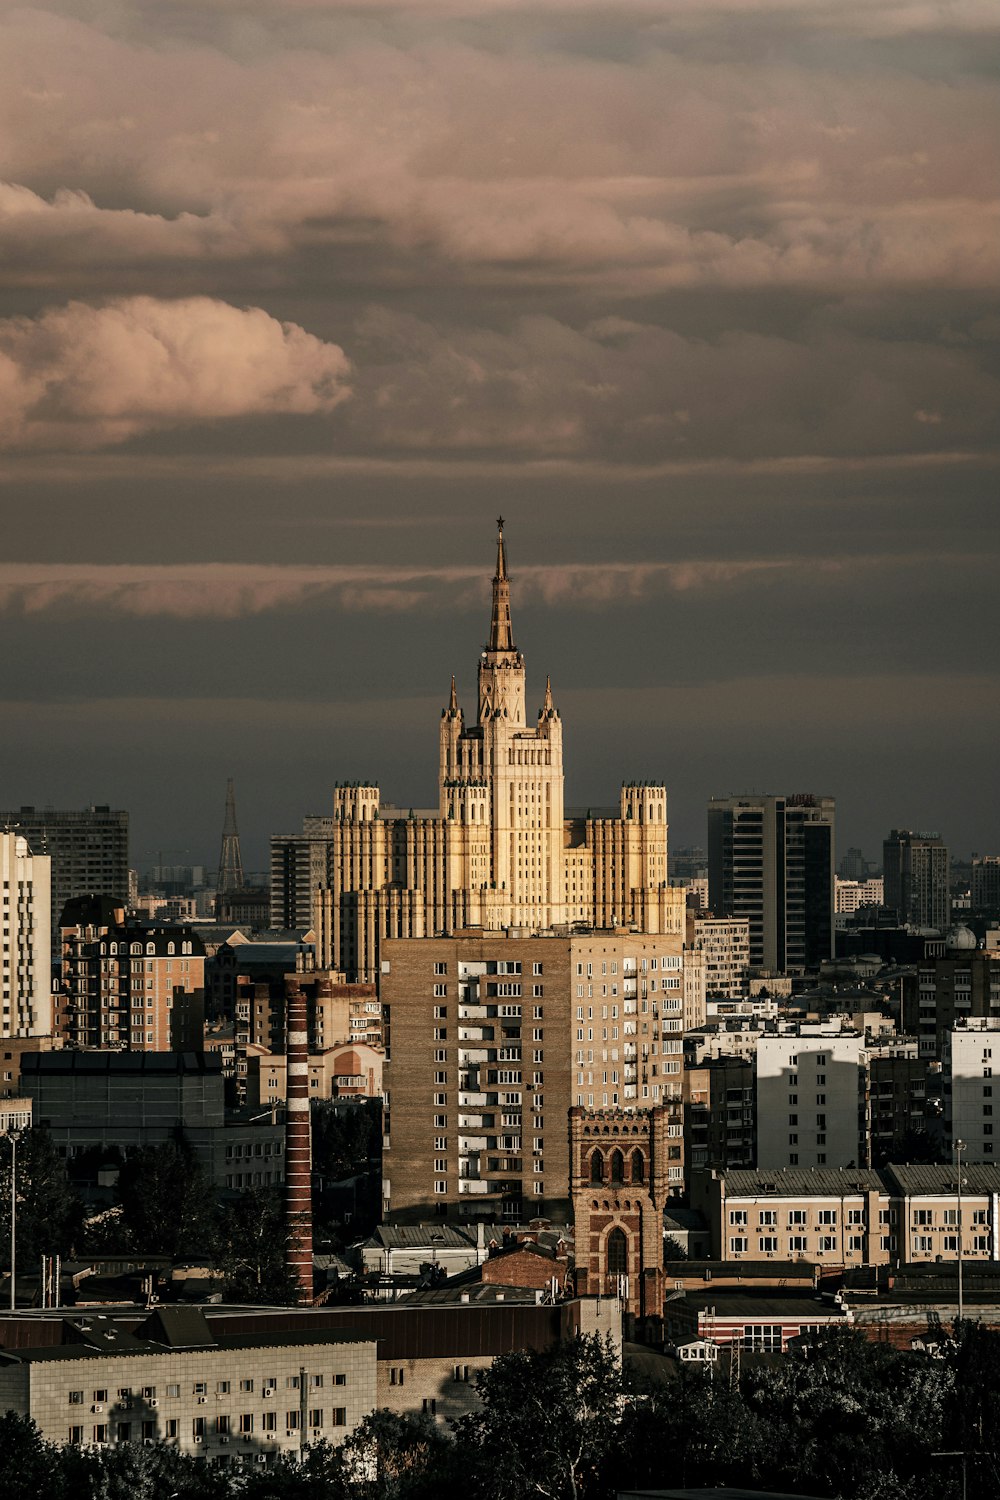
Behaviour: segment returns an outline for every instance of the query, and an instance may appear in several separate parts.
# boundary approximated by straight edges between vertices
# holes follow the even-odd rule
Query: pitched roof
[[[841,1196],[873,1191],[891,1191],[891,1187],[884,1179],[884,1174],[876,1170],[852,1167],[845,1168],[823,1167],[787,1167],[779,1169],[737,1169],[724,1172],[726,1198],[761,1197]]]

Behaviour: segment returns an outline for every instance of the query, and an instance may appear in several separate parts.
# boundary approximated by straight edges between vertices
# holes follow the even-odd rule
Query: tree
[[[81,1237],[84,1213],[83,1204],[70,1183],[63,1160],[45,1129],[35,1128],[24,1133],[16,1147],[17,1218],[16,1227],[18,1267],[36,1271],[41,1254],[68,1254]],[[0,1243],[8,1246],[10,1237],[10,1192],[11,1148],[7,1141],[0,1145]]]
[[[519,1351],[498,1357],[476,1380],[482,1408],[459,1419],[455,1426],[460,1449],[466,1449],[484,1498],[538,1495],[550,1500],[584,1500],[601,1494],[609,1462],[615,1449],[620,1417],[622,1382],[618,1354],[611,1340],[594,1335],[582,1335],[547,1349]]]
[[[242,1302],[292,1304],[298,1300],[297,1284],[287,1270],[286,1261],[287,1236],[283,1195],[278,1186],[249,1189],[223,1208],[220,1229],[220,1264],[226,1278],[225,1293],[228,1299]]]
[[[130,1154],[119,1172],[119,1191],[129,1248],[140,1251],[155,1250],[173,1257],[199,1255],[214,1256],[219,1246],[219,1211],[213,1184],[186,1140],[180,1137],[158,1146],[145,1146]]]

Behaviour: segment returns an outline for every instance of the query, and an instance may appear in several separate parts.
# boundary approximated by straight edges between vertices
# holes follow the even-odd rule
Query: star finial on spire
[[[497,519],[498,529],[502,532],[505,523],[505,519],[501,514]]]

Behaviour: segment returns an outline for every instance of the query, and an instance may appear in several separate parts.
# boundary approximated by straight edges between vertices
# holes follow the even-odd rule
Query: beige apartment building
[[[471,932],[433,939],[387,941],[382,948],[381,992],[390,1055],[384,1071],[389,1123],[383,1182],[387,1215],[416,1219],[431,1214],[515,1220],[538,1215],[566,1220],[569,1212],[568,1109],[645,1108],[680,1097],[683,1054],[681,938],[622,931],[597,931],[572,937]],[[684,1162],[671,1163],[672,1182],[681,1188]]]
[[[564,807],[563,728],[548,679],[536,717],[529,723],[525,661],[513,638],[506,547],[500,523],[489,642],[478,654],[476,718],[467,724],[454,679],[440,720],[438,806],[431,810],[406,810],[385,804],[374,781],[336,786],[332,817],[307,817],[300,835],[277,835],[272,841],[272,924],[283,927],[316,926],[322,962],[362,982],[376,981],[380,944],[389,939],[431,937],[469,929],[541,931],[581,924],[595,928],[635,927],[644,932],[684,937],[684,891],[668,885],[666,789],[660,784],[624,782],[615,806],[574,811]]]
[[[958,1260],[960,1216],[963,1261],[994,1261],[1000,1259],[1000,1166],[963,1164],[962,1201],[959,1205],[956,1170],[949,1166],[893,1166],[882,1169],[788,1168],[777,1171],[739,1170],[693,1174],[691,1202],[705,1213],[709,1226],[712,1256],[728,1262],[802,1259],[818,1265],[836,1268]]]
[[[204,1034],[204,946],[191,927],[172,924],[149,924],[127,919],[122,906],[105,897],[87,896],[68,902],[61,917],[62,971],[55,1007],[55,1034],[62,1045],[147,1052],[202,1051]]]

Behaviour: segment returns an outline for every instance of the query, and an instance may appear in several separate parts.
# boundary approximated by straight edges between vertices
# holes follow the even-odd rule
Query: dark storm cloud
[[[336,775],[377,774],[417,803],[431,795],[438,691],[453,667],[468,680],[482,631],[492,514],[510,514],[516,616],[532,669],[561,683],[575,796],[593,798],[622,774],[663,774],[671,788],[675,835],[699,837],[704,796],[743,785],[813,785],[839,795],[852,839],[875,837],[885,820],[953,823],[952,839],[987,847],[1000,833],[979,792],[992,776],[1000,688],[995,669],[1000,120],[996,82],[1000,13],[988,0],[837,0],[353,0],[263,0],[0,7],[0,474],[6,517],[0,596],[6,645],[0,696],[20,736],[5,760],[9,800],[124,799],[140,810],[142,848],[188,806],[183,841],[196,844],[214,807],[202,784],[239,768],[257,835],[324,803]]]

